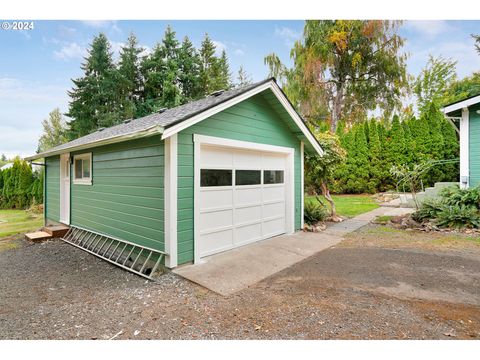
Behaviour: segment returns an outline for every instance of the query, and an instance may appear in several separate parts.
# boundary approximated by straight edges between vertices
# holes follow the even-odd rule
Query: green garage
[[[27,158],[27,160],[45,159],[45,216],[47,224],[64,224],[70,227],[72,236],[77,230],[79,247],[115,263],[122,244],[107,242],[102,251],[93,249],[96,240],[90,242],[84,239],[104,237],[130,245],[131,253],[140,255],[132,246],[164,254],[165,266],[172,268],[185,263],[198,262],[210,255],[282,234],[295,232],[303,227],[303,151],[322,154],[320,146],[273,78],[247,86],[227,91],[218,91],[203,99],[103,129],[50,150]]]

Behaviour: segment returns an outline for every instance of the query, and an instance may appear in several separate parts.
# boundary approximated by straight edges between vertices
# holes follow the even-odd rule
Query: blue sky
[[[261,80],[269,74],[263,63],[264,55],[276,52],[285,63],[289,63],[289,53],[293,42],[301,36],[304,21],[284,21],[270,20],[262,21],[35,21],[33,30],[24,31],[0,30],[0,154],[25,156],[34,152],[42,130],[41,122],[53,108],[58,107],[64,112],[69,108],[67,92],[71,87],[71,79],[81,76],[80,65],[86,49],[93,36],[101,31],[107,34],[116,53],[131,31],[137,35],[141,44],[148,49],[153,47],[162,37],[166,26],[170,23],[180,39],[187,35],[197,47],[207,32],[220,49],[225,49],[229,57],[232,73],[236,73],[241,64],[254,80]],[[480,32],[480,21],[407,21],[401,28],[401,35],[406,38],[405,51],[409,52],[408,71],[415,76],[425,64],[429,54],[450,57],[458,61],[457,72],[460,78],[480,69],[480,57],[475,51],[470,34]]]

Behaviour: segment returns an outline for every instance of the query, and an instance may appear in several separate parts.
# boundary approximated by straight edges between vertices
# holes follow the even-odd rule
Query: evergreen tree
[[[350,179],[353,186],[353,191],[357,193],[362,193],[371,191],[368,186],[369,180],[370,168],[369,163],[368,146],[366,137],[365,132],[365,126],[362,122],[356,126],[354,140],[355,138],[354,162],[353,160],[354,169],[353,175]]]
[[[223,50],[220,57],[216,59],[214,69],[214,90],[228,90],[231,86],[230,73],[227,56],[225,50]]]
[[[448,160],[459,159],[459,141],[458,136],[453,124],[444,118],[441,124],[440,129],[444,139],[443,148],[442,159]],[[439,181],[447,181],[451,182],[454,181],[458,181],[459,167],[459,162],[453,162],[455,163],[446,164],[442,165],[444,175],[443,180],[436,180]]]
[[[182,102],[180,85],[179,81],[180,75],[179,59],[180,53],[179,43],[174,32],[170,26],[168,26],[162,41],[162,51],[165,64],[165,74],[163,77],[163,83],[162,87],[163,89],[161,97],[161,107],[171,108],[180,105]]]
[[[248,85],[252,83],[252,81],[250,75],[248,74],[247,73],[243,67],[243,65],[241,65],[238,71],[237,75],[236,87],[243,87]]]
[[[200,83],[202,95],[206,96],[210,94],[214,91],[218,89],[215,84],[216,79],[215,74],[217,63],[217,59],[215,56],[215,46],[207,33],[205,36],[201,44],[201,47],[199,51],[200,61]]]
[[[119,81],[118,85],[119,99],[120,104],[119,105],[120,119],[123,120],[130,118],[134,118],[138,115],[139,111],[140,94],[143,87],[143,78],[140,69],[140,63],[141,61],[140,54],[145,50],[139,46],[138,41],[135,35],[132,32],[128,37],[126,45],[121,48],[118,69]]]
[[[73,120],[69,122],[69,135],[71,139],[83,136],[95,131],[99,126],[110,126],[118,120],[117,116],[118,88],[117,73],[112,60],[111,46],[106,36],[102,32],[94,38],[85,61],[80,68],[85,72],[81,78],[73,80],[74,88],[68,93],[71,99],[68,115]]]
[[[172,28],[168,26],[163,37],[162,42],[156,45],[151,55],[145,58],[142,64],[142,70],[145,80],[145,86],[143,94],[143,105],[142,114],[148,114],[154,112],[163,107],[171,108],[182,103],[182,96],[180,86],[180,67],[179,65],[180,51],[179,43]]]
[[[382,180],[381,157],[381,145],[379,136],[378,131],[378,127],[376,121],[372,120],[369,124],[368,129],[368,144],[369,166],[370,170],[368,187],[370,192],[374,192],[378,189],[380,185]]]
[[[181,85],[183,100],[182,102],[185,103],[197,99],[201,96],[200,77],[200,59],[196,50],[188,37],[185,37],[179,50],[179,81]]]

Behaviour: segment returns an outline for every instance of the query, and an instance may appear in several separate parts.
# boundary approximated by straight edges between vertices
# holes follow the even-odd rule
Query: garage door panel
[[[286,196],[285,183],[286,155],[266,152],[201,146],[200,190],[198,194],[199,220],[196,224],[199,238],[198,244],[201,257],[228,250],[243,245],[285,233],[286,227]],[[226,186],[225,171],[231,171],[231,186]]]
[[[199,240],[200,248],[200,252],[201,256],[205,256],[209,255],[225,250],[230,249],[233,245],[233,229],[228,229],[226,230],[220,231],[212,233],[200,235],[200,242]]]
[[[285,201],[285,189],[284,185],[280,185],[282,186],[265,186],[263,189],[263,201],[265,202],[278,201]]]
[[[233,211],[234,210],[231,209],[227,210],[215,211],[200,213],[200,232],[210,229],[220,228],[221,227],[232,226]]]
[[[235,245],[241,245],[257,241],[262,239],[262,225],[260,222],[255,224],[251,224],[238,227],[235,230]]]
[[[231,168],[233,165],[233,152],[227,151],[223,148],[213,147],[204,147],[202,149],[201,160],[201,164],[202,168]]]
[[[247,205],[252,204],[256,204],[261,202],[262,195],[262,191],[261,187],[252,188],[252,187],[245,188],[237,187],[234,193],[234,201],[236,206]]]
[[[275,154],[271,153],[264,153],[262,159],[262,167],[263,169],[272,170],[284,170],[285,168],[285,164],[286,160],[284,155]]]
[[[232,188],[227,189],[223,189],[219,190],[218,188],[214,190],[200,190],[200,206],[202,210],[209,209],[213,209],[225,207],[232,207],[233,204],[232,199]]]
[[[263,237],[265,238],[274,236],[285,232],[285,219],[283,216],[275,219],[269,220],[263,222]]]
[[[270,217],[273,216],[277,216],[284,215],[285,213],[285,201],[280,201],[282,202],[278,202],[267,204],[266,203],[263,207],[263,212],[266,216]]]
[[[234,167],[237,169],[261,169],[262,165],[261,160],[262,160],[261,153],[250,151],[245,151],[237,150],[234,154]]]
[[[235,225],[240,224],[246,223],[261,219],[262,213],[262,207],[263,206],[259,205],[258,206],[254,206],[242,208],[236,208],[235,211]]]

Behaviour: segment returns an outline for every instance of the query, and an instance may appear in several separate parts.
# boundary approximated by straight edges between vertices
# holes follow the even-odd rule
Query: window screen
[[[282,170],[264,170],[264,184],[275,184],[284,183],[284,171]]]
[[[238,185],[257,185],[261,183],[261,171],[259,170],[236,170],[235,175],[235,184]]]
[[[224,186],[232,186],[232,170],[212,169],[201,169],[201,187]]]

